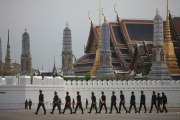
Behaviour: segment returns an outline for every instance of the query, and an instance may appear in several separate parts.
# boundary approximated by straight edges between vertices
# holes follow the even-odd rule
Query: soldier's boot
[[[53,114],[53,112],[50,112],[50,114]]]

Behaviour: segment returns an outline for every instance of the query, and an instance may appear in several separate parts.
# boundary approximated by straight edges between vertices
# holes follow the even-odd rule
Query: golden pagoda
[[[165,30],[165,38],[164,47],[166,51],[166,58],[168,69],[171,75],[172,74],[178,74],[180,73],[180,69],[179,69],[176,56],[174,51],[174,47],[173,45],[171,33],[170,26],[169,14],[168,5],[168,0],[167,1],[167,14]]]

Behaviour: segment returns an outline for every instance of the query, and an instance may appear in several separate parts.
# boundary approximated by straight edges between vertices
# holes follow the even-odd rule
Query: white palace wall
[[[57,91],[58,95],[61,99],[64,104],[66,90],[69,91],[70,96],[76,100],[76,92],[79,91],[81,95],[83,106],[85,106],[85,100],[87,97],[90,107],[91,99],[91,92],[94,92],[98,103],[101,96],[101,91],[104,91],[107,99],[107,106],[110,107],[110,103],[112,92],[114,90],[117,98],[117,102],[119,105],[120,97],[120,91],[121,89],[124,93],[126,101],[126,106],[129,107],[131,92],[134,91],[136,98],[137,107],[139,107],[140,97],[140,91],[144,90],[143,91],[146,96],[146,103],[148,107],[150,106],[152,91],[160,92],[164,92],[167,96],[168,100],[168,107],[180,107],[180,80],[167,81],[135,80],[122,80],[96,81],[97,80],[89,81],[77,81],[73,80],[73,81],[68,80],[68,81],[63,80],[63,78],[59,77],[46,77],[42,80],[42,76],[33,76],[33,81],[31,85],[31,80],[30,76],[20,76],[17,78],[14,76],[7,76],[4,78],[0,77],[0,109],[20,109],[24,108],[24,103],[26,99],[31,99],[33,103],[34,103],[32,107],[35,108],[37,107],[39,92],[40,88],[43,92],[46,105],[46,108],[52,108],[52,102],[54,95],[54,91]]]

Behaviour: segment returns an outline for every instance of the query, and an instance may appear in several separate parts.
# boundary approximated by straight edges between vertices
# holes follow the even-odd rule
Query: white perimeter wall
[[[44,77],[43,81],[41,76],[34,76],[33,79],[33,84],[30,83],[30,77],[28,76],[19,76],[21,77],[17,78],[14,76],[7,76],[4,78],[0,77],[0,109],[15,109],[24,108],[24,105],[25,99],[31,99],[33,102],[33,108],[37,107],[39,92],[40,88],[42,90],[44,95],[46,106],[46,108],[51,108],[54,95],[54,91],[57,91],[58,95],[62,100],[64,104],[66,90],[67,92],[68,90],[72,100],[74,97],[76,102],[76,92],[79,91],[81,95],[83,106],[85,106],[85,99],[87,98],[89,102],[89,106],[91,102],[91,92],[94,92],[96,97],[97,101],[98,102],[101,96],[101,91],[104,91],[107,99],[107,106],[110,107],[110,101],[112,93],[114,90],[117,97],[117,102],[119,105],[120,97],[120,91],[121,89],[124,93],[126,101],[126,106],[129,107],[129,105],[131,93],[133,91],[135,92],[137,107],[139,107],[140,97],[140,91],[144,90],[143,91],[146,96],[146,103],[148,107],[150,106],[152,91],[161,92],[159,93],[163,92],[167,95],[168,101],[168,107],[180,107],[180,80],[178,81],[154,81],[138,80],[140,81],[134,80],[128,80],[130,81],[123,80],[115,81],[117,80],[101,81],[65,81],[60,77],[52,78],[54,77]]]

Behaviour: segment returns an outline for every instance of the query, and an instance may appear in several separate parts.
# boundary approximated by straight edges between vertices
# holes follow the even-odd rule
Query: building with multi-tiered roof
[[[117,20],[114,22],[109,21],[110,39],[110,46],[112,62],[113,69],[116,75],[116,79],[121,79],[128,78],[131,71],[133,71],[133,76],[136,76],[138,74],[142,74],[142,76],[147,76],[150,70],[152,58],[153,35],[153,27],[154,23],[153,20],[140,20],[124,19],[120,19],[117,14]],[[77,60],[74,64],[74,68],[76,76],[77,75],[84,75],[89,72],[93,72],[96,73],[94,67],[94,63],[96,62],[96,58],[100,56],[97,55],[98,44],[100,35],[99,29],[100,29],[99,25],[95,25],[92,21],[91,24],[87,45],[85,46],[84,55]],[[180,64],[180,17],[176,17],[172,18],[169,14],[168,20],[169,19],[170,26],[172,38],[174,52],[177,59],[177,64],[175,66],[179,68]],[[170,73],[174,79],[177,79],[178,74],[171,74],[171,71]],[[163,23],[164,27],[165,25],[165,21]]]

